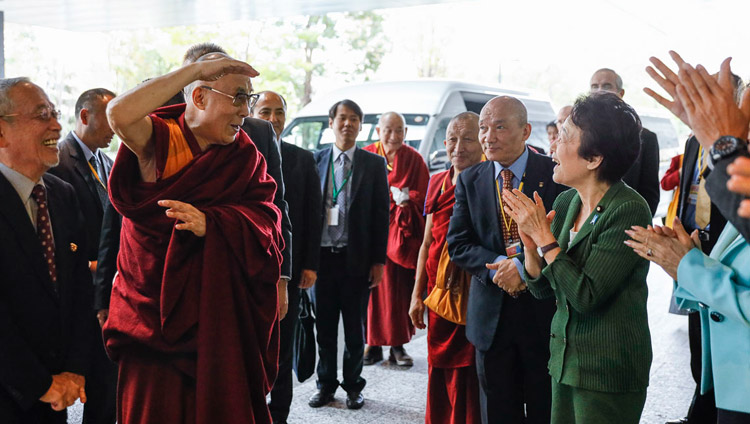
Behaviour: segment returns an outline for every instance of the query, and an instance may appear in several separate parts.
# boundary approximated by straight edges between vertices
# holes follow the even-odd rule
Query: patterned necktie
[[[502,201],[503,209],[500,214],[501,224],[505,246],[507,247],[516,241],[520,240],[517,224],[511,220],[510,216],[504,211],[508,209],[507,204],[504,199]],[[513,173],[508,169],[503,169],[500,174],[503,180],[502,183],[502,189],[512,191],[513,188],[512,183]]]
[[[56,286],[57,280],[54,239],[53,240],[49,213],[46,196],[45,187],[38,183],[33,189],[31,195],[38,205],[36,224],[38,238],[39,238],[52,283]]]
[[[348,156],[342,152],[339,156],[334,167],[335,187],[339,190],[337,200],[334,204],[339,206],[339,210],[338,225],[334,226],[329,226],[329,233],[332,241],[336,246],[343,235],[346,222],[347,196],[346,187],[343,185],[347,175],[349,175],[350,164]]]
[[[108,196],[106,188],[106,176],[102,171],[102,167],[99,166],[99,161],[96,156],[96,153],[90,158],[89,162],[95,172],[92,176],[94,185],[101,204],[103,209],[105,209],[107,204]]]

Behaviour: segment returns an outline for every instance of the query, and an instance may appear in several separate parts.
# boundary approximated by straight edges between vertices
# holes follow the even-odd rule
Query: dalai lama
[[[273,202],[276,184],[266,173],[266,163],[240,125],[256,100],[250,78],[259,74],[249,65],[218,53],[211,53],[171,73],[150,80],[111,101],[107,113],[110,125],[125,145],[120,150],[111,173],[109,192],[114,206],[123,216],[118,273],[113,285],[109,318],[103,330],[108,355],[119,363],[117,422],[122,424],[179,423],[271,423],[265,398],[276,375],[278,351],[278,330],[276,284],[279,278],[282,242],[279,213]],[[155,110],[184,88],[187,103]]]

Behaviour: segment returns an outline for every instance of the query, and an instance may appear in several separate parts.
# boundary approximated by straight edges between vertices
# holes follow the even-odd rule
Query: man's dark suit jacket
[[[689,202],[689,195],[699,151],[700,145],[695,137],[691,136],[686,143],[683,159],[680,183],[680,196],[678,206],[678,215],[683,224],[690,233],[694,229],[687,225],[686,218],[686,213]],[[727,221],[713,202],[711,205],[710,225],[708,233],[708,240],[702,240],[701,245],[702,251],[709,255]]]
[[[292,274],[293,257],[292,236],[292,226],[289,216],[289,212],[285,195],[285,186],[282,171],[282,167],[281,158],[278,145],[275,140],[276,135],[270,122],[260,119],[248,117],[244,119],[242,128],[248,135],[254,143],[261,154],[266,160],[267,172],[275,181],[277,185],[277,190],[274,197],[274,204],[278,207],[281,212],[281,224],[282,234],[285,244],[285,248],[282,253],[283,259],[281,267],[281,276],[295,277]]]
[[[319,262],[322,223],[317,212],[322,209],[322,197],[319,188],[319,178],[315,159],[312,153],[295,145],[281,141],[282,166],[283,176],[286,183],[285,197],[289,208],[289,216],[292,227],[292,269],[293,281],[298,282],[303,269],[317,271]]]
[[[735,157],[722,159],[715,163],[713,168],[706,180],[706,190],[713,203],[725,218],[729,222],[735,227],[745,240],[750,241],[750,219],[740,217],[736,211],[739,206],[741,201],[748,197],[729,191],[726,186],[729,177],[727,173],[727,166],[733,162]],[[748,152],[743,152],[743,156],[749,157]],[[712,222],[713,220],[713,208],[712,210]]]
[[[641,195],[647,201],[653,217],[658,206],[660,198],[659,169],[659,146],[656,134],[643,127],[641,135],[641,145],[640,152],[635,162],[622,178],[623,181]]]
[[[348,275],[363,276],[369,275],[372,264],[385,264],[388,237],[390,201],[385,160],[381,156],[356,148],[352,165],[352,176],[347,219],[348,230],[347,269]],[[323,200],[319,220],[323,223],[326,217],[325,200],[330,178],[330,161],[332,154],[332,146],[314,153],[320,179],[320,188]]]
[[[495,258],[506,253],[501,226],[495,182],[494,161],[485,161],[462,171],[456,182],[455,195],[456,200],[447,235],[449,253],[454,262],[472,274],[467,313],[466,334],[469,341],[480,351],[487,351],[492,344],[498,325],[504,297],[504,292],[493,283],[485,264],[494,262]],[[565,188],[551,180],[554,164],[550,158],[529,151],[529,155],[525,173],[523,193],[532,198],[534,190],[540,194],[547,210],[551,209],[555,199]],[[538,314],[548,327],[555,309],[553,301],[547,300],[534,302],[538,309]]]
[[[83,152],[71,132],[58,146],[60,151],[59,155],[60,161],[58,165],[50,169],[49,172],[72,185],[76,192],[82,211],[87,234],[87,260],[92,261],[97,261],[100,236],[104,211],[96,187],[99,183],[92,174],[91,170]],[[105,185],[113,163],[111,159],[105,155],[96,155],[101,159],[102,165],[105,169],[105,175],[99,175]]]
[[[0,289],[0,387],[0,420],[4,423],[39,422],[50,407],[37,400],[50,388],[52,375],[67,371],[82,375],[86,374],[90,349],[92,316],[91,301],[91,274],[87,265],[85,232],[79,206],[73,187],[48,173],[44,177],[55,244],[56,269],[58,278],[57,289],[53,286],[36,231],[16,191],[4,176],[0,174]],[[65,413],[60,413],[61,422],[65,423]]]

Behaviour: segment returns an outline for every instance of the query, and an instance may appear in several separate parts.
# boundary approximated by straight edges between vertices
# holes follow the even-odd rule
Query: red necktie
[[[516,241],[520,240],[517,224],[510,217],[506,211],[508,208],[507,204],[504,199],[502,201],[503,211],[501,211],[501,223],[505,246],[509,246]],[[502,189],[505,190],[513,191],[512,183],[513,173],[508,169],[501,170],[501,175],[503,180]]]
[[[37,203],[38,207],[36,224],[37,232],[41,245],[52,283],[56,286],[57,278],[55,256],[55,248],[52,233],[49,213],[46,196],[45,187],[38,183],[33,189],[31,195]]]

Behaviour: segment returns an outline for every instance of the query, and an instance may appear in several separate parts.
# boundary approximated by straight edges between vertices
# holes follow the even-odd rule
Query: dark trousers
[[[91,358],[91,368],[86,380],[86,389],[87,401],[84,405],[83,424],[114,424],[116,420],[116,405],[118,366],[110,360],[105,351],[100,328],[98,322],[94,320],[96,340],[93,344]]]
[[[369,297],[368,276],[357,276],[349,275],[346,270],[346,249],[335,253],[326,248],[322,248],[317,282],[312,289],[312,301],[315,308],[317,338],[319,353],[319,361],[317,367],[317,386],[319,390],[334,392],[339,384],[337,377],[337,344],[339,316],[343,318],[345,342],[343,361],[343,380],[340,385],[346,392],[358,393],[365,387],[366,381],[361,377],[365,339],[363,316],[366,310]]]
[[[688,328],[690,355],[690,365],[693,378],[696,383],[696,388],[694,394],[687,416],[690,424],[713,424],[717,422],[717,412],[715,401],[714,391],[712,390],[704,394],[700,393],[702,361],[701,331],[700,314],[697,312],[692,312],[688,314]]]
[[[535,308],[532,302],[537,302],[528,292],[515,299],[505,296],[497,330],[490,349],[484,352],[476,350],[477,371],[480,385],[480,403],[483,424],[549,424],[551,411],[551,382],[547,367],[549,359],[549,323],[545,329],[537,323],[537,319],[534,315]]]
[[[717,424],[750,424],[750,414],[748,413],[718,409],[718,420]]]
[[[283,422],[287,419],[289,412],[293,394],[293,386],[292,375],[293,359],[294,337],[295,330],[299,323],[300,299],[300,291],[295,280],[288,284],[288,311],[286,317],[280,321],[280,350],[278,364],[278,373],[271,392],[271,398],[268,405],[274,422]]]

